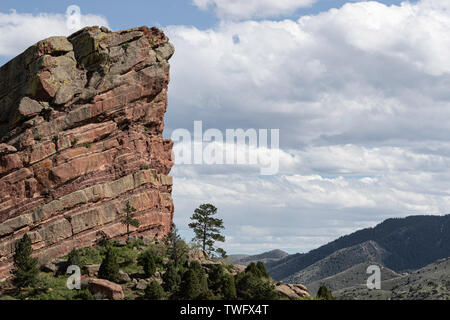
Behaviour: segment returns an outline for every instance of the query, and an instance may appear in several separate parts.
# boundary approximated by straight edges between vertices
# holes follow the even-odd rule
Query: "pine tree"
[[[19,288],[23,288],[35,285],[37,280],[37,277],[39,272],[37,259],[31,257],[32,250],[31,246],[32,242],[29,236],[26,233],[17,245],[15,253],[13,258],[14,260],[14,266],[13,275],[15,276],[13,281],[15,285]]]
[[[190,223],[189,227],[193,229],[195,236],[192,240],[200,244],[203,252],[207,253],[212,254],[218,250],[214,247],[215,241],[224,242],[226,238],[220,233],[224,228],[222,219],[219,219],[212,217],[217,214],[217,208],[211,204],[202,204],[199,208],[195,209],[194,213],[191,218],[194,222]]]
[[[156,271],[156,259],[155,254],[150,250],[148,250],[144,252],[138,257],[138,265],[142,266],[146,277],[150,277],[154,275]]]
[[[202,291],[202,289],[196,271],[192,269],[189,269],[184,273],[178,294],[178,298],[181,300],[194,300],[199,296]]]
[[[140,222],[136,219],[134,218],[135,216],[134,212],[136,212],[136,209],[132,206],[131,205],[129,201],[127,201],[126,206],[124,209],[126,216],[124,220],[122,220],[122,224],[126,225],[127,229],[127,238],[129,241],[130,233],[130,226],[137,228],[140,226]]]
[[[247,272],[243,273],[239,273],[236,277],[236,287],[237,295],[239,299],[248,300],[276,300],[279,298],[277,293],[276,293],[274,284],[268,279],[264,279],[256,275],[252,272]]]
[[[176,266],[182,263],[186,259],[188,251],[188,247],[181,238],[179,234],[178,235],[178,230],[175,224],[172,224],[171,230],[169,234],[163,239],[163,243],[164,243],[167,249],[167,254],[169,258],[171,258],[175,265]]]
[[[168,263],[166,269],[166,271],[162,277],[164,290],[169,293],[174,293],[178,291],[179,286],[181,282],[181,277],[178,271],[178,270],[173,263]]]
[[[117,254],[115,249],[109,246],[107,249],[105,257],[103,260],[98,273],[99,278],[108,280],[114,282],[118,281],[119,275],[119,266]]]
[[[146,287],[145,292],[144,299],[149,300],[163,300],[165,296],[165,293],[163,288],[157,281],[153,281]]]
[[[221,290],[221,292],[223,299],[228,300],[234,300],[237,298],[236,287],[234,277],[230,274],[225,274],[223,280]]]
[[[245,272],[246,273],[250,273],[256,276],[257,277],[262,277],[261,273],[259,269],[254,262],[252,262],[246,267]]]
[[[264,263],[263,263],[260,261],[258,261],[256,265],[256,267],[258,270],[261,277],[266,278],[270,278],[270,277],[265,267]]]
[[[220,294],[222,288],[224,277],[225,275],[223,266],[219,264],[220,265],[213,265],[208,273],[208,280],[207,278],[208,283],[208,287],[216,294]]]
[[[190,264],[189,269],[193,270],[197,276],[202,291],[208,290],[208,284],[205,270],[203,268],[199,262],[197,261],[192,261]]]
[[[319,289],[317,294],[316,297],[317,299],[326,300],[334,300],[336,299],[332,296],[332,292],[324,285],[322,285]]]
[[[68,256],[68,264],[71,265],[79,266],[80,268],[83,267],[82,259],[80,254],[79,250],[75,249],[72,249]]]

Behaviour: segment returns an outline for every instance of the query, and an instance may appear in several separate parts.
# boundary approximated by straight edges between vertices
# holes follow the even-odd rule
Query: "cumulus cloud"
[[[5,56],[10,57],[18,54],[35,43],[45,38],[52,36],[67,36],[78,30],[70,29],[67,23],[67,18],[65,14],[47,13],[34,14],[22,13],[18,13],[14,10],[9,13],[0,13],[0,56]],[[82,27],[96,25],[108,27],[108,22],[104,17],[90,14],[84,15],[82,13],[80,22]]]
[[[308,7],[315,3],[318,0],[279,0],[275,1],[271,0],[247,0],[243,1],[237,0],[193,0],[193,4],[202,10],[206,10],[213,8],[218,17],[222,19],[242,20],[252,18],[261,18],[285,16],[293,13],[300,8]]]
[[[171,26],[167,31],[177,50],[172,62],[172,73],[167,120],[168,137],[173,128],[191,128],[194,120],[203,120],[204,128],[255,128],[280,129],[280,173],[272,177],[261,177],[256,168],[237,166],[176,166],[174,170],[175,182],[174,192],[177,210],[175,217],[179,224],[185,224],[195,205],[205,202],[216,203],[224,217],[230,239],[229,249],[243,252],[262,246],[273,248],[272,244],[290,250],[305,251],[334,238],[363,227],[372,226],[388,217],[418,214],[445,214],[450,212],[450,145],[448,139],[450,128],[445,120],[450,117],[450,39],[448,32],[450,25],[450,6],[446,1],[424,0],[415,3],[388,6],[374,1],[350,3],[316,15],[304,16],[297,20],[223,22],[214,29],[204,30],[183,26]],[[256,230],[242,229],[243,225],[252,226]]]

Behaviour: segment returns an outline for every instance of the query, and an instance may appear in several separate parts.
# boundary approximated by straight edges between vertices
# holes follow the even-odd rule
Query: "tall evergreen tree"
[[[259,271],[260,276],[266,278],[270,278],[270,277],[267,271],[263,262],[259,261],[258,261],[256,265],[256,267]]]
[[[195,209],[194,213],[190,219],[195,222],[189,223],[189,227],[193,229],[195,236],[193,239],[193,241],[200,244],[203,252],[207,253],[212,254],[218,250],[214,247],[215,241],[224,242],[226,238],[220,233],[224,228],[223,221],[224,220],[212,217],[217,214],[217,208],[211,204],[202,204],[199,208]]]
[[[129,239],[130,235],[130,226],[137,228],[140,226],[140,221],[134,218],[135,216],[136,209],[132,206],[131,205],[129,201],[127,201],[126,206],[124,209],[126,216],[123,221],[122,219],[122,224],[126,225],[127,229],[127,239]]]
[[[197,274],[194,269],[189,269],[184,273],[178,294],[178,298],[182,300],[194,300],[199,296],[202,291],[199,279],[198,278]]]
[[[25,234],[22,239],[18,242],[14,256],[14,265],[15,269],[13,271],[14,278],[13,281],[18,288],[22,288],[32,286],[36,284],[37,278],[39,272],[38,263],[37,259],[31,257],[32,252],[32,248],[31,246],[32,242],[29,236]]]
[[[181,283],[181,277],[176,266],[172,263],[168,263],[166,267],[166,271],[162,277],[164,290],[169,293],[173,293],[178,291],[180,283]]]
[[[118,281],[119,275],[119,266],[117,253],[115,249],[113,247],[109,246],[106,250],[106,254],[104,259],[103,260],[98,273],[99,278],[108,280],[114,282]]]
[[[138,258],[138,265],[142,266],[146,277],[150,277],[154,275],[156,271],[156,257],[154,253],[150,250],[145,250]]]
[[[221,294],[223,299],[228,300],[235,300],[237,297],[236,287],[234,277],[230,274],[225,274],[223,280],[221,290]]]
[[[172,224],[171,230],[169,234],[163,239],[163,243],[164,243],[167,249],[167,254],[172,260],[176,266],[182,263],[186,258],[188,251],[188,247],[181,238],[182,237],[178,234],[178,230],[175,224]]]

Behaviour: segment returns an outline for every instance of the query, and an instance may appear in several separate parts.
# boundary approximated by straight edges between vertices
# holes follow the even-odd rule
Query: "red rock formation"
[[[91,27],[83,29],[69,37],[53,37],[42,41],[31,47],[0,69],[0,280],[8,276],[16,243],[26,232],[33,240],[34,253],[42,264],[75,248],[90,246],[103,237],[120,238],[126,233],[126,226],[121,223],[127,201],[137,209],[136,216],[141,226],[132,233],[161,237],[169,231],[174,210],[171,196],[172,180],[168,175],[173,164],[171,156],[172,141],[163,139],[164,117],[167,105],[167,89],[169,81],[169,60],[175,50],[159,29],[143,27],[113,33],[105,28]]]

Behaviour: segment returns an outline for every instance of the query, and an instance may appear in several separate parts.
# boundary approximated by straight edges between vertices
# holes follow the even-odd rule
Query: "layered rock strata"
[[[167,106],[167,91],[169,80],[169,60],[175,51],[163,32],[155,28],[142,27],[113,33],[106,28],[88,27],[68,37],[53,37],[39,42],[5,65],[0,68],[0,280],[10,276],[13,254],[18,240],[27,232],[33,241],[34,254],[42,264],[75,248],[90,246],[105,238],[113,239],[124,237],[127,228],[122,222],[126,214],[124,210],[128,201],[136,210],[135,214],[140,223],[139,228],[131,228],[132,234],[162,237],[171,229],[174,208],[171,196],[172,178],[168,175],[172,166],[172,141],[163,139],[164,117]]]

